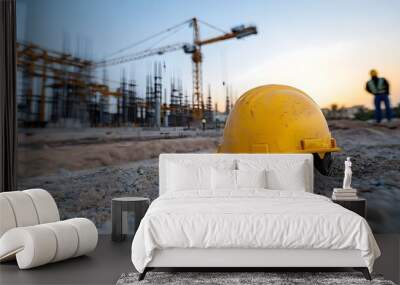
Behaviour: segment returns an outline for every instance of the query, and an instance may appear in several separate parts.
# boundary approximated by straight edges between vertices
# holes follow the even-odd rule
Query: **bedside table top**
[[[333,199],[331,198],[332,201],[341,201],[350,202],[354,201],[352,202],[357,201],[367,201],[365,200],[367,199],[363,198],[357,197],[359,198],[345,199]]]
[[[151,200],[149,198],[141,197],[137,197],[131,196],[133,197],[124,197],[112,198],[112,201],[127,202],[132,202],[143,201],[147,201]]]

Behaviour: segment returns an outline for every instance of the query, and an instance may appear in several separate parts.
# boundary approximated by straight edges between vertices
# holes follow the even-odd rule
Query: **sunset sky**
[[[227,82],[238,96],[250,88],[265,84],[285,84],[300,88],[314,98],[322,108],[334,103],[348,106],[360,104],[371,106],[372,98],[364,90],[370,68],[376,68],[391,84],[392,105],[400,103],[400,0],[339,0],[331,1],[315,0],[281,1],[197,0],[166,0],[17,0],[18,36],[20,40],[32,41],[52,49],[63,50],[63,34],[69,34],[69,50],[77,55],[79,46],[79,55],[97,60],[142,39],[195,16],[228,32],[231,27],[243,24],[255,24],[260,34],[241,40],[231,40],[204,47],[203,81],[204,91],[210,83],[214,100],[218,101],[220,111],[224,104],[224,90],[221,82]],[[173,75],[182,78],[185,89],[191,92],[191,62],[189,56],[180,51],[110,68],[109,77],[118,81],[123,67],[128,74],[133,74],[138,83],[139,92],[143,94],[145,77],[154,60],[160,60],[166,64],[164,83],[169,85],[169,80]],[[137,52],[153,46],[192,41],[192,29],[187,26],[157,44],[162,37],[129,50],[124,53]],[[201,29],[201,38],[219,35],[215,31],[203,25]]]

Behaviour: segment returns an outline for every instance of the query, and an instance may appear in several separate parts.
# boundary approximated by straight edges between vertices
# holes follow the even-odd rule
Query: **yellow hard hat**
[[[313,153],[316,166],[322,174],[327,174],[332,161],[330,153],[340,151],[330,133],[326,120],[319,107],[307,94],[293,87],[281,85],[266,85],[249,90],[239,98],[228,116],[223,135],[223,140],[217,151],[223,153]]]

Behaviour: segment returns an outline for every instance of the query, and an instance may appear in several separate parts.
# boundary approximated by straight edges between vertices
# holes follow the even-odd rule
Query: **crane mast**
[[[201,45],[197,44],[200,42],[200,33],[197,18],[192,18],[193,36],[193,41],[194,51],[192,55],[192,66],[193,88],[193,95],[192,99],[193,109],[193,117],[198,120],[203,117],[204,109],[204,104],[202,90],[202,60]]]
[[[231,32],[225,33],[219,36],[203,40],[200,39],[200,32],[197,18],[192,18],[191,23],[193,30],[193,44],[191,52],[192,52],[192,59],[193,91],[193,118],[196,120],[203,118],[204,112],[204,100],[202,86],[202,55],[201,48],[202,46],[234,38],[240,39],[246,37],[250,35],[257,34],[257,30],[255,26],[246,26],[242,25],[232,28]]]

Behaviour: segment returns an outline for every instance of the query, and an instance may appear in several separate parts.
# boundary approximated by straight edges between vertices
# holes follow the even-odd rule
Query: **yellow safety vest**
[[[369,80],[367,84],[369,88],[370,91],[375,95],[382,95],[387,94],[387,90],[384,83],[384,79],[382,78],[378,78],[377,83],[376,85],[375,82],[373,79]]]

